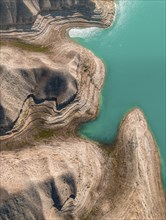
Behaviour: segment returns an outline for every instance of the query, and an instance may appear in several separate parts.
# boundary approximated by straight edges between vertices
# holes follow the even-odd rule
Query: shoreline
[[[103,83],[104,72],[105,72],[103,63],[97,58],[88,50],[83,48],[79,45],[73,42],[69,36],[69,29],[80,26],[85,27],[89,26],[90,27],[94,26],[103,27],[108,26],[113,21],[111,20],[108,22],[109,24],[106,24],[112,14],[109,14],[107,19],[106,19],[105,23],[98,21],[96,22],[92,21],[92,23],[89,21],[82,20],[75,22],[73,20],[74,18],[68,21],[64,23],[60,24],[60,25],[56,31],[55,29],[55,34],[58,33],[58,34],[55,38],[54,34],[54,30],[52,28],[53,33],[49,32],[49,27],[51,23],[51,26],[54,22],[58,24],[56,20],[57,19],[46,20],[43,27],[44,29],[38,33],[34,34],[29,33],[27,36],[28,38],[28,42],[26,39],[26,33],[23,32],[19,34],[20,33],[15,34],[14,32],[4,36],[4,33],[1,33],[1,39],[8,36],[9,41],[10,39],[11,41],[13,37],[18,39],[23,40],[23,42],[30,44],[36,43],[40,45],[44,45],[50,47],[50,51],[52,55],[48,55],[49,59],[57,50],[58,49],[60,54],[63,49],[59,47],[61,43],[65,46],[64,47],[68,46],[70,51],[72,46],[75,51],[79,48],[83,51],[79,54],[85,59],[83,53],[84,53],[91,57],[88,62],[89,62],[96,66],[95,68],[103,69],[102,70],[102,76],[100,80],[99,86],[97,86],[100,92],[101,87]],[[20,132],[18,132],[18,139],[17,136],[17,131],[22,130],[19,124],[21,120],[20,115],[24,115],[24,113],[28,110],[22,110],[24,111],[17,117],[18,119],[14,127],[14,131],[16,126],[18,128],[17,129],[12,135],[12,131],[10,131],[11,135],[10,134],[3,136],[0,137],[1,142],[1,146],[4,146],[0,148],[5,150],[5,144],[6,145],[10,145],[10,138],[12,141],[12,146],[13,144],[13,136],[15,140],[14,142],[18,144],[20,141]],[[113,7],[114,7],[112,2],[108,3],[110,4],[112,8]],[[46,39],[44,39],[47,32],[48,34],[48,35]],[[96,117],[97,112],[95,115],[91,116],[92,118]],[[87,116],[87,119],[83,119],[83,121],[88,120],[89,116]],[[33,55],[33,51],[32,51],[30,56],[34,56],[35,54]],[[41,55],[37,55],[40,57],[43,54],[41,52]],[[59,39],[60,39],[60,43],[57,43]],[[7,46],[4,50],[8,50]],[[97,109],[93,111],[97,111],[98,113],[98,109]],[[100,14],[101,18],[102,20],[102,14],[101,16]],[[20,52],[20,55],[18,56],[22,56]],[[24,106],[21,108],[24,109]],[[27,127],[29,131],[30,127],[29,128]],[[54,130],[57,127],[53,128]],[[33,39],[32,41],[32,37],[33,35]],[[2,49],[4,48],[2,45]],[[26,135],[27,137],[27,133],[26,131]],[[80,122],[77,123],[81,123],[81,120]],[[48,43],[49,40],[49,45]],[[2,59],[3,61],[3,56]],[[30,136],[32,139],[31,135]],[[28,139],[30,138],[25,138]]]

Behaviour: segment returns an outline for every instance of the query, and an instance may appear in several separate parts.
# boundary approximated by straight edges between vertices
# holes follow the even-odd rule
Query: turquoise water
[[[81,132],[82,134],[89,138],[100,142],[109,143],[113,142],[115,138],[119,124],[125,113],[136,106],[142,109],[145,115],[159,147],[162,161],[162,170],[164,185],[166,190],[166,155],[165,136],[166,132],[165,125],[165,36],[165,0],[121,0],[117,2],[117,14],[113,27],[103,30],[95,28],[86,30],[76,30],[72,31],[71,36],[75,38],[79,43],[93,51],[96,55],[102,59],[106,66],[106,79],[101,93],[102,99],[101,107],[99,116],[95,121],[87,123],[81,127]]]

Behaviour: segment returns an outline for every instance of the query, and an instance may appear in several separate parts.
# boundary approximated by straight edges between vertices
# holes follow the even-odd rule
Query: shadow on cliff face
[[[77,190],[75,179],[71,172],[60,176],[56,183],[54,179],[52,178],[40,184],[40,188],[44,191],[47,196],[52,199],[53,203],[53,205],[58,211],[62,211],[67,202],[70,198],[74,200],[76,198]],[[65,212],[67,211],[68,207],[65,207]],[[62,193],[62,190],[63,192],[65,188],[65,192]]]
[[[69,174],[65,174],[61,176],[62,181],[67,184],[69,185],[71,192],[70,198],[75,199],[76,198],[77,190],[77,189],[74,177],[72,173],[67,173]]]
[[[36,184],[31,186],[25,190],[20,191],[14,194],[10,194],[4,189],[0,187],[0,220],[20,220],[24,219],[29,220],[33,219],[38,220],[45,220],[44,215],[43,204],[50,209],[54,207],[55,208],[54,213],[54,217],[60,216],[60,219],[64,219],[68,220],[73,219],[72,211],[74,207],[71,204],[71,200],[74,200],[76,198],[77,190],[75,179],[72,173],[67,173],[62,175],[56,179],[57,183],[56,183],[54,178],[50,178],[41,183]],[[69,190],[64,190],[66,186]],[[48,203],[48,198],[50,202]],[[70,201],[68,204],[68,199]]]
[[[0,135],[3,135],[13,127],[13,122],[6,116],[5,111],[2,105],[0,103]]]
[[[43,220],[45,219],[43,214],[42,211],[42,202],[39,195],[37,191],[34,187],[32,187],[24,191],[21,191],[18,193],[10,195],[9,194],[5,189],[0,188],[1,195],[2,195],[1,199],[0,208],[0,219],[3,220],[22,220],[24,219],[29,220],[33,219],[38,220]]]
[[[7,92],[3,92],[2,89],[3,94],[0,101],[4,103],[3,107],[0,102],[0,135],[4,135],[6,132],[11,130],[18,119],[22,110],[24,104],[28,98],[33,97],[35,104],[41,104],[45,101],[55,101],[55,107],[58,111],[64,108],[69,104],[74,101],[75,97],[76,97],[78,88],[77,87],[77,82],[75,78],[68,72],[64,70],[57,70],[44,67],[39,68],[25,69],[21,69],[15,74],[18,74],[19,82],[17,79],[17,75],[13,76],[9,71],[8,74],[10,79],[13,83],[14,86],[9,88]],[[13,108],[13,103],[6,99],[10,96],[12,100],[16,100],[15,108]],[[9,118],[9,113],[15,117],[12,122]],[[22,101],[22,105],[18,106],[17,107],[17,103],[21,103]],[[5,75],[5,71],[2,71],[1,75]],[[5,83],[10,83],[6,81]],[[5,78],[4,76],[4,82]]]
[[[67,0],[65,5],[64,2],[60,1],[58,6],[58,1],[56,0],[54,1],[57,1],[57,4],[56,4],[52,2],[52,5],[50,13],[53,17],[60,16],[61,16],[68,19],[68,16],[73,16],[73,14],[79,12],[85,19],[89,20],[92,16],[96,7],[95,3],[90,0],[81,0],[76,2],[75,0],[68,1]],[[45,10],[43,9],[41,13],[42,16],[46,16],[48,14],[47,10]],[[68,3],[71,2],[70,4]],[[42,9],[42,6],[41,7]],[[56,9],[53,9],[54,8]]]
[[[57,105],[57,109],[59,110],[65,107],[71,102],[73,101],[76,96],[77,92],[77,83],[75,78],[70,74],[60,70],[58,71],[53,70],[45,68],[41,68],[39,69],[35,69],[33,70],[36,81],[36,83],[33,94],[32,95],[36,104],[40,104],[46,100],[55,100]]]
[[[18,1],[19,0],[0,0],[0,29],[6,29],[5,26],[8,25],[14,25],[21,24],[25,25],[26,24],[33,23],[35,18],[32,12],[22,0]]]
[[[49,179],[50,180],[43,182],[45,183],[40,183],[39,186],[42,190],[48,197],[52,199],[53,203],[53,206],[59,211],[60,211],[63,205],[62,202],[61,197],[59,193],[58,189],[55,182],[53,178]]]
[[[78,12],[83,15],[86,19],[90,18],[95,9],[95,4],[93,1],[89,0],[68,0],[64,1],[60,0],[49,0],[50,5],[49,12],[53,17],[60,16],[67,18],[68,16],[72,16],[74,13]],[[40,14],[43,15],[43,16],[48,14],[48,8],[46,8],[46,0],[39,0],[39,4],[41,12]]]
[[[72,16],[75,12],[79,12],[81,14],[87,19],[91,17],[93,12],[95,8],[95,3],[90,0],[68,0],[64,1],[60,0],[36,0],[36,4],[38,7],[38,13],[34,14],[33,10],[34,6],[33,3],[28,4],[28,5],[22,0],[0,0],[0,29],[6,29],[9,27],[13,27],[20,28],[21,26],[28,31],[31,27],[35,21],[37,14],[46,15],[48,15],[48,12],[52,11],[51,15],[55,17],[58,16],[64,16],[62,17]]]
[[[3,126],[3,125],[5,122],[5,113],[3,108],[1,104],[0,107],[0,134],[3,133],[3,129],[4,131]]]
[[[57,103],[57,105],[60,109],[65,107],[72,101],[73,101],[77,93],[77,82],[75,78],[69,73],[66,72],[62,70],[54,70],[43,67],[36,69],[26,70],[20,69],[20,72],[22,76],[24,81],[30,85],[31,83],[32,87],[31,91],[32,93],[28,95],[33,97],[36,104],[40,104],[46,100],[50,101],[55,100]],[[34,77],[31,76],[33,75]]]

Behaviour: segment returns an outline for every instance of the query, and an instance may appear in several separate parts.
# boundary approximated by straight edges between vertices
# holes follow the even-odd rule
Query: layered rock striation
[[[105,71],[103,63],[93,53],[71,41],[68,37],[68,30],[73,27],[88,27],[92,26],[107,27],[112,23],[115,13],[115,1],[101,0],[8,0],[0,0],[0,26],[1,30],[0,39],[0,157],[0,219],[4,220],[21,219],[37,219],[41,220],[60,219],[160,219],[166,219],[165,197],[161,181],[159,156],[155,142],[149,130],[143,114],[140,110],[136,109],[127,115],[121,125],[115,146],[111,148],[84,139],[78,136],[77,131],[81,123],[95,118],[98,112],[99,96],[104,79]]]
[[[105,3],[106,7],[103,6],[101,1],[87,1],[86,4],[81,1],[72,4],[66,8],[66,6],[54,9],[53,3],[57,3],[60,1],[53,1],[49,4],[36,1],[28,1],[29,8],[33,11],[34,4],[40,3],[40,9],[34,20],[27,31],[26,27],[22,26],[18,27],[20,14],[18,8],[18,22],[11,21],[15,28],[10,28],[2,19],[2,23],[9,29],[1,32],[1,73],[0,77],[1,85],[1,101],[0,99],[1,123],[0,134],[2,135],[1,140],[1,148],[4,149],[7,144],[10,148],[10,142],[19,144],[22,140],[27,141],[28,137],[38,133],[39,128],[46,129],[55,129],[61,127],[67,126],[70,122],[75,120],[72,131],[83,121],[91,119],[96,116],[98,109],[98,97],[104,77],[104,67],[102,62],[89,51],[72,42],[67,36],[66,31],[73,26],[97,25],[101,26],[111,24],[114,14],[114,3],[111,1]],[[36,44],[41,45],[41,52],[28,51],[24,49],[33,43],[35,49]],[[15,5],[23,4],[27,4],[27,1],[18,1]],[[47,47],[48,51],[42,54],[42,47]],[[89,21],[87,14],[94,19]],[[2,1],[0,5],[5,5],[8,3]],[[9,1],[12,6],[13,1]],[[68,4],[64,0],[64,5]],[[87,7],[92,8],[87,11]]]
[[[3,164],[1,171],[1,182],[0,219],[76,219],[101,219],[105,220],[112,219],[165,219],[166,214],[164,189],[162,187],[158,153],[156,144],[149,130],[143,114],[139,109],[135,109],[126,116],[121,124],[115,145],[112,149],[75,137],[53,135],[50,139],[46,138],[37,142],[30,148],[12,151],[1,151],[1,164]]]
[[[90,17],[95,12],[92,12],[96,9],[96,5],[95,1],[89,0],[35,0],[5,0],[1,0],[0,5],[0,14],[1,12],[0,24],[2,28],[6,28],[11,26],[26,25],[30,25],[34,23],[36,19],[39,14],[48,14],[50,11],[54,13],[55,16],[62,15],[63,17],[68,14],[71,15],[79,11],[80,12],[84,15]]]
[[[3,166],[1,178],[1,186],[0,219],[76,219],[74,218],[82,219],[85,213],[87,214],[94,204],[99,195],[98,188],[99,190],[101,180],[104,178],[104,159],[101,150],[94,144],[74,138],[66,138],[66,140],[61,140],[55,137],[47,143],[43,142],[34,146],[30,149],[26,149],[15,152],[3,152],[1,156],[1,164],[5,164]]]
[[[121,123],[114,147],[110,153],[107,163],[107,176],[105,176],[106,187],[102,195],[96,204],[93,214],[89,219],[100,219],[104,220],[115,219],[164,219],[166,215],[166,205],[165,194],[162,185],[160,169],[160,160],[156,143],[149,129],[145,118],[142,112],[138,109],[135,109],[128,113]]]

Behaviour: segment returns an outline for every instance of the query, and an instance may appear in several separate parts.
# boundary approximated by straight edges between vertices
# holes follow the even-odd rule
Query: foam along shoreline
[[[98,111],[98,98],[102,84],[103,84],[105,70],[102,62],[89,51],[71,41],[66,35],[68,29],[77,26],[108,26],[112,22],[114,15],[114,2],[107,2],[104,8],[100,1],[97,3],[99,8],[95,15],[90,10],[91,20],[86,20],[86,16],[77,13],[66,18],[60,17],[44,16],[38,15],[35,22],[32,27],[33,31],[25,32],[24,31],[20,32],[7,30],[1,33],[1,39],[13,39],[18,38],[30,44],[37,44],[50,47],[50,53],[48,54],[36,53],[32,51],[28,52],[14,48],[5,46],[1,46],[1,63],[3,66],[2,83],[1,87],[4,98],[1,101],[2,108],[6,110],[4,114],[2,130],[7,128],[7,132],[5,136],[0,137],[2,143],[1,148],[4,149],[6,145],[17,143],[17,147],[19,146],[18,142],[27,142],[29,136],[35,136],[41,122],[43,129],[54,129],[63,125],[56,123],[55,115],[47,117],[45,117],[44,110],[44,106],[39,108],[42,110],[38,120],[37,121],[36,109],[40,107],[36,105],[32,106],[33,100],[30,98],[28,90],[32,91],[36,80],[31,80],[31,78],[24,78],[32,71],[35,76],[34,68],[43,68],[54,69],[54,71],[70,72],[73,77],[77,79],[78,85],[78,92],[73,103],[75,105],[69,105],[61,111],[66,115],[66,112],[76,112],[64,122],[69,125],[76,118],[80,117],[76,110],[82,108],[83,119],[79,120],[74,127],[77,127],[81,121],[85,121],[95,117]],[[11,71],[17,72],[20,81],[19,83],[23,85],[28,83],[28,88],[22,87],[18,100],[14,101],[20,103],[15,105],[15,108],[11,108],[11,104],[10,100],[15,100],[17,89],[12,90],[12,88],[7,90],[5,89],[7,80],[5,70],[6,70],[11,81],[18,80]],[[87,87],[91,96],[87,98],[87,105],[84,97],[82,97],[81,93],[86,94],[86,89],[83,93],[84,87],[84,78],[87,77]],[[14,118],[18,118],[12,129],[9,131],[10,126],[9,122],[15,120]],[[50,101],[46,104],[56,106],[55,103]],[[32,127],[36,128],[34,133],[30,132]],[[22,57],[22,62],[18,64],[19,57]],[[25,139],[20,136],[24,133],[27,138]],[[85,76],[81,77],[82,72],[86,72]],[[63,116],[61,116],[61,121],[64,121]],[[92,78],[92,85],[90,82],[90,78]],[[31,71],[30,66],[34,67]],[[25,71],[25,75],[21,73]],[[91,111],[86,110],[91,108]],[[66,71],[64,68],[66,66]],[[89,99],[91,99],[91,104]]]
[[[91,27],[87,28],[73,28],[69,30],[69,37],[74,38],[78,37],[79,38],[88,38],[93,36],[101,32],[99,31],[102,29],[95,27]]]

